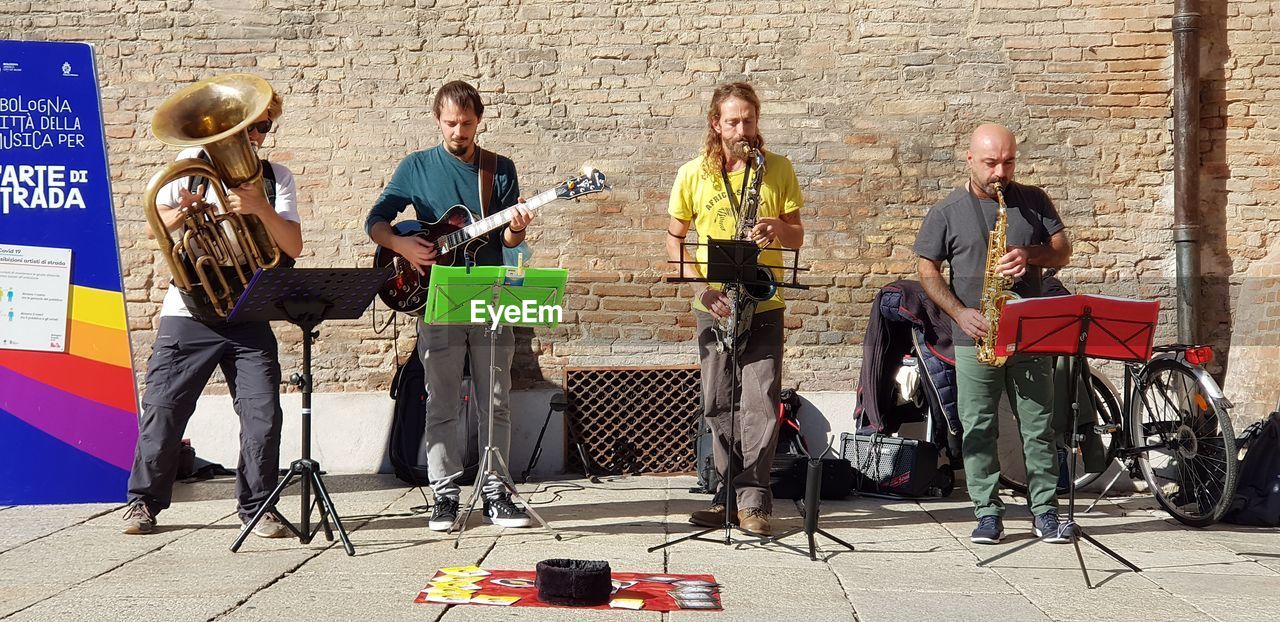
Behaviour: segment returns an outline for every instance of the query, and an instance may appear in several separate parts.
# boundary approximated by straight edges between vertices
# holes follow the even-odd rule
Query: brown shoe
[[[720,527],[724,525],[726,508],[723,504],[715,504],[708,509],[696,511],[691,514],[688,520],[691,524],[707,527]],[[734,520],[734,525],[738,522]]]
[[[740,526],[743,531],[757,535],[768,536],[772,535],[770,520],[770,514],[759,508],[749,508],[744,510],[739,511],[738,516]]]
[[[130,504],[127,508],[123,518],[122,533],[132,535],[149,534],[154,532],[156,525],[155,517],[143,501],[138,500]]]
[[[266,512],[253,528],[252,533],[258,537],[271,539],[278,538],[283,538],[291,535],[273,512]]]

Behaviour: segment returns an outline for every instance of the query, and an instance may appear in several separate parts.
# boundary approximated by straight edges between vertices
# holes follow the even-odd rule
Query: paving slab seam
[[[123,510],[128,505],[126,504],[91,515],[78,522],[72,523],[50,532],[42,534],[32,539],[11,546],[0,551],[1,555],[38,541],[71,528],[79,526],[89,521]],[[10,506],[3,509],[7,509],[14,506]]]
[[[213,622],[224,618],[233,613],[259,593],[273,586],[288,576],[294,573],[304,565],[325,552],[331,550],[338,541],[333,541],[323,548],[317,550],[311,555],[304,558],[297,564],[291,568],[287,569],[279,574],[272,580],[259,588],[248,593],[241,599],[222,612],[207,620]]]
[[[1020,596],[1026,600],[1031,607],[1040,612],[1048,619],[1053,620],[1054,618],[1050,613],[1041,607],[1021,588],[1000,572],[995,568],[988,567],[987,570],[991,571],[994,575],[1002,580]],[[944,527],[944,531],[951,535],[953,539],[972,555],[975,560],[975,565],[982,559],[974,549],[965,545],[959,536]],[[937,524],[942,527],[943,523],[923,504],[917,503],[917,506]]]
[[[256,595],[268,589],[298,570],[327,551],[335,549],[337,545],[341,545],[341,538],[335,538],[322,548],[314,550],[314,554],[307,556],[294,566],[282,572],[269,582],[259,588],[248,593],[245,597],[238,601],[222,612],[209,619],[208,622],[224,619],[235,612]],[[386,504],[377,513],[370,515],[359,515],[359,517],[347,517],[353,523],[346,525],[348,534],[353,534],[409,494],[412,487]]]
[[[0,617],[0,620],[4,620],[45,602],[58,597],[64,593],[89,582],[107,575],[124,566],[163,549],[178,540],[191,534],[186,534],[150,549],[92,576],[88,577],[64,587],[57,592],[31,603],[26,606],[8,613]]]
[[[843,580],[840,574],[831,565],[829,561],[835,553],[831,553],[822,558],[822,562],[827,571],[832,574],[841,589],[845,599],[853,616],[854,622],[860,622],[861,619],[859,615],[850,590]],[[857,554],[856,550],[851,553]]]
[[[487,547],[475,562],[475,566],[479,567],[483,567],[483,562],[495,549],[503,534],[499,534],[498,536],[493,538]],[[454,604],[446,604],[434,621],[435,622],[441,622],[447,613],[451,610],[459,606]]]

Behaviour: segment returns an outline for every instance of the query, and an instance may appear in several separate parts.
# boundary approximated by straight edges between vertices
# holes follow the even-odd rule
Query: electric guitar
[[[466,259],[487,242],[487,234],[510,223],[515,213],[514,205],[476,221],[470,210],[463,205],[454,205],[439,219],[431,223],[414,220],[403,221],[393,226],[397,235],[420,237],[436,245],[437,255],[435,265],[452,266],[465,265]],[[393,269],[392,275],[383,283],[378,293],[381,300],[392,310],[421,316],[427,300],[430,267],[421,275],[404,256],[379,245],[374,253],[374,266],[379,268],[389,266]],[[556,187],[529,198],[521,205],[531,211],[558,199],[572,199],[607,190],[604,174],[592,168],[586,168],[583,175],[568,180]]]

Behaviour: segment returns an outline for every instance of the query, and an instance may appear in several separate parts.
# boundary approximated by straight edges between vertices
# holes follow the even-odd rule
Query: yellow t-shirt
[[[698,235],[699,246],[695,255],[701,271],[705,273],[708,238],[733,239],[737,230],[737,216],[719,173],[709,174],[703,170],[704,155],[681,166],[674,183],[669,201],[668,213],[675,218],[691,222]],[[791,162],[785,157],[765,150],[766,171],[760,192],[761,197],[757,218],[776,217],[794,212],[802,207],[803,201]],[[774,249],[781,248],[776,239],[759,255],[758,262],[778,267],[783,264],[783,254]],[[755,309],[761,312],[785,307],[780,287],[773,298],[760,302]],[[746,168],[727,174],[736,198],[740,196]],[[775,278],[780,280],[784,277],[782,269],[774,268]],[[696,298],[693,303],[695,309],[707,311]],[[713,284],[718,290],[721,284]]]

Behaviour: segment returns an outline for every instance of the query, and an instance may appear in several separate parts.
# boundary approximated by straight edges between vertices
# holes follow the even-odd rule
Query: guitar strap
[[[494,188],[494,179],[496,168],[496,155],[482,148],[477,147],[479,154],[479,163],[478,188],[480,203],[481,217],[488,217]]]

